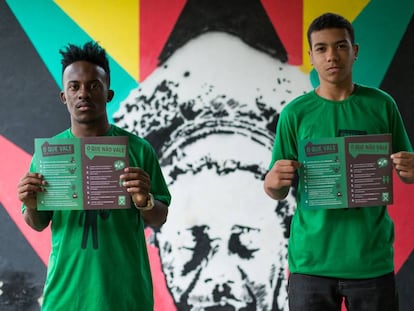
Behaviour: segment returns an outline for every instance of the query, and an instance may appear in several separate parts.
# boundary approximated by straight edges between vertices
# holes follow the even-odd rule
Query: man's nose
[[[334,61],[338,60],[338,52],[336,48],[335,47],[331,47],[327,49],[326,56],[327,61]]]
[[[90,96],[90,91],[89,87],[85,86],[80,86],[78,94],[79,98],[89,98]]]

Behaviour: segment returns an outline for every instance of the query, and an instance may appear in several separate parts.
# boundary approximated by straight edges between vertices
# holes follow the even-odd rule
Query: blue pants
[[[289,307],[289,311],[340,311],[343,299],[348,311],[398,311],[398,296],[395,281],[394,273],[390,273],[380,277],[367,279],[342,279],[313,276],[301,274],[290,274],[289,279],[288,289]]]

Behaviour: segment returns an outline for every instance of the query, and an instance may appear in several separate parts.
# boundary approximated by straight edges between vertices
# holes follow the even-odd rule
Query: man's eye
[[[78,90],[79,88],[79,86],[74,84],[70,85],[69,85],[68,89],[69,87],[69,90],[75,91],[73,90]]]
[[[90,89],[94,90],[95,89],[99,88],[100,84],[99,86],[99,83],[93,83],[90,85]]]

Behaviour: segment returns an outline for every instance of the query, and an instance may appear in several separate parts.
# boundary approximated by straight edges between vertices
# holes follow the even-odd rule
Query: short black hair
[[[312,48],[311,43],[311,34],[314,32],[326,29],[330,29],[334,28],[343,29],[347,30],[352,44],[355,42],[354,29],[351,23],[347,19],[340,15],[333,13],[328,12],[321,15],[313,20],[308,29],[307,34],[308,43],[310,48]]]
[[[106,73],[108,77],[108,86],[110,79],[110,70],[109,63],[106,52],[98,43],[93,41],[89,41],[82,46],[78,46],[70,43],[63,49],[59,50],[59,52],[62,56],[61,65],[62,63],[62,75],[66,68],[73,63],[79,61],[86,61],[94,64],[102,68]]]

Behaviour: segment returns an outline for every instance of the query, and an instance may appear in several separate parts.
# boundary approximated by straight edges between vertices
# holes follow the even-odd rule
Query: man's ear
[[[354,52],[355,60],[357,59],[359,50],[359,46],[358,44],[354,44],[353,48]]]
[[[313,66],[313,58],[312,51],[310,48],[308,51],[309,60],[311,65]]]
[[[63,104],[66,104],[66,99],[65,95],[63,91],[61,91],[60,94],[60,99]]]
[[[107,101],[108,102],[109,102],[113,99],[114,95],[114,91],[112,90],[108,90]]]

